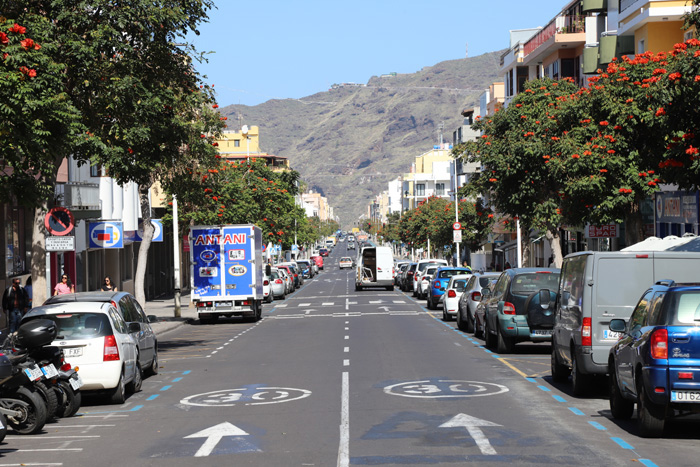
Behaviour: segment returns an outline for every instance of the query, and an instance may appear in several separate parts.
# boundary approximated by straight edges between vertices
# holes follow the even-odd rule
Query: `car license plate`
[[[53,364],[49,364],[41,368],[41,369],[43,373],[48,379],[58,376],[58,372]]]
[[[533,330],[532,333],[533,336],[551,336],[553,332],[553,330]]]
[[[78,390],[83,384],[79,374],[76,373],[76,376],[69,379],[69,382],[71,386],[74,390]]]
[[[24,369],[25,374],[27,375],[29,379],[33,381],[41,379],[44,375],[40,368],[38,366],[34,365],[34,366]]]
[[[607,339],[611,339],[618,340],[622,337],[622,333],[608,330],[604,330],[603,334],[603,338],[607,340]]]
[[[82,348],[78,347],[74,348],[67,348],[63,349],[64,355],[66,357],[77,357],[82,356],[83,350]]]
[[[700,402],[700,391],[671,391],[671,402],[692,402],[696,403]]]

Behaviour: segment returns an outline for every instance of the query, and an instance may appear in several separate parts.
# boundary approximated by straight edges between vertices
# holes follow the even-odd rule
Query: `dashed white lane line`
[[[343,366],[349,366],[350,362],[349,359],[345,359],[344,361],[343,359]]]
[[[344,336],[345,341],[346,340],[349,340],[349,336],[345,335],[347,336]]]
[[[349,347],[344,347],[344,353],[349,353]]]

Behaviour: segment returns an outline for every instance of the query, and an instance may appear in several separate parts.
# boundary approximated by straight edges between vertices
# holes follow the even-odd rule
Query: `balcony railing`
[[[76,210],[96,210],[100,209],[99,185],[95,184],[76,182],[69,182],[65,183],[60,183],[56,185],[56,195],[62,200],[61,205]]]
[[[563,34],[580,33],[585,32],[585,17],[580,15],[574,15],[572,16],[559,16],[555,18],[545,27],[527,42],[524,44],[524,55],[526,56],[533,52],[556,34]]]

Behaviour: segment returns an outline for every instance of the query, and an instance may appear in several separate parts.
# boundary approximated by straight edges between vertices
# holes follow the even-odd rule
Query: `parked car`
[[[604,384],[603,379],[593,379],[592,375],[605,375],[608,371],[608,356],[610,348],[615,344],[620,336],[608,329],[612,318],[627,319],[631,316],[635,304],[649,285],[668,278],[685,283],[700,283],[700,270],[697,266],[700,256],[699,252],[675,251],[625,251],[619,252],[582,252],[569,255],[563,261],[552,346],[551,373],[554,381],[565,382],[570,374],[573,393],[578,396],[588,393],[594,381]]]
[[[285,280],[282,276],[278,268],[271,268],[270,274],[269,279],[270,277],[271,296],[272,294],[273,299],[284,299],[286,295],[287,291],[287,286]]]
[[[298,274],[295,270],[294,267],[288,264],[277,264],[278,269],[284,270],[291,278],[293,283],[293,291],[302,286],[301,285],[300,279]]]
[[[417,263],[412,262],[404,271],[400,279],[400,289],[405,292],[412,291],[413,289],[413,277],[415,273],[417,267]]]
[[[304,278],[312,278],[314,274],[313,269],[309,260],[297,260],[296,262],[297,264],[300,268]]]
[[[268,303],[272,302],[274,298],[272,294],[271,287],[271,281],[270,277],[264,274],[263,275],[263,300]]]
[[[276,268],[280,277],[284,280],[285,286],[285,294],[289,294],[295,291],[295,287],[293,278],[285,268]]]
[[[139,392],[142,382],[142,373],[137,361],[138,355],[137,344],[132,335],[140,332],[141,327],[138,322],[126,323],[114,303],[110,301],[102,302],[74,301],[46,304],[32,309],[23,317],[23,322],[41,318],[50,319],[56,323],[58,332],[56,338],[51,345],[60,347],[63,351],[66,362],[79,369],[82,382],[81,391],[98,391],[106,393],[110,402],[117,404],[124,404],[128,392]]]
[[[636,402],[639,432],[644,437],[657,437],[662,436],[666,420],[677,412],[696,413],[700,412],[700,368],[698,364],[700,357],[700,289],[697,283],[685,285],[666,280],[659,281],[641,296],[627,324],[624,319],[616,318],[610,321],[609,330],[622,336],[610,350],[608,364],[610,392],[610,408],[614,418],[631,419]]]
[[[458,302],[466,289],[471,274],[457,274],[451,276],[448,282],[444,288],[444,292],[439,299],[442,301],[443,313],[443,321],[448,321],[457,315]]]
[[[401,263],[397,263],[394,270],[394,282],[396,286],[400,286],[401,276],[406,269],[410,263],[408,262],[405,262]]]
[[[418,299],[425,299],[427,295],[427,290],[429,289],[432,279],[438,268],[438,265],[430,265],[424,270],[415,283],[417,288],[414,292]]]
[[[317,266],[320,270],[323,270],[324,266],[324,261],[322,256],[318,255],[314,255],[309,258],[314,261]]]
[[[439,267],[432,276],[432,279],[428,285],[427,296],[427,308],[432,309],[437,308],[438,304],[446,289],[451,277],[458,275],[471,274],[471,268]],[[455,303],[454,313],[450,314],[452,316],[456,315],[456,307],[457,303]]]
[[[457,323],[457,327],[462,331],[472,333],[476,333],[475,320],[477,306],[478,306],[482,299],[482,289],[487,288],[497,280],[501,273],[475,273],[470,278],[467,284],[466,289],[460,298],[456,317]]]
[[[131,330],[133,322],[138,324],[138,331],[129,331],[137,345],[138,365],[141,371],[151,375],[158,373],[158,362],[157,339],[150,325],[150,321],[134,296],[126,292],[80,292],[80,293],[52,296],[44,302],[44,305],[76,302],[97,304],[102,303],[113,303],[122,318]]]
[[[482,288],[481,293],[481,300],[476,307],[474,314],[474,336],[476,337],[485,338],[485,317],[486,313],[485,309],[485,305],[492,293],[493,288],[498,280],[490,282],[489,286]]]
[[[493,293],[485,303],[485,330],[484,334],[487,347],[497,348],[498,353],[511,353],[516,343],[526,341],[538,342],[551,341],[554,322],[554,309],[559,281],[559,269],[551,268],[514,268],[503,271],[493,289]]]
[[[351,257],[341,257],[339,261],[339,269],[348,268],[353,268],[354,262]]]
[[[429,266],[437,266],[435,267],[444,266],[448,266],[447,261],[443,260],[433,259],[423,259],[418,261],[416,269],[416,274],[413,274],[413,284],[411,290],[413,291],[413,295],[417,297],[418,287],[418,281],[422,276],[425,270]]]
[[[319,251],[319,255],[322,257],[327,257],[329,256],[329,252],[328,248],[320,248]]]

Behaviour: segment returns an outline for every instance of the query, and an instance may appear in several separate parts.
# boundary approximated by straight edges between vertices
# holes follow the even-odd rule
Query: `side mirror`
[[[128,326],[128,332],[131,333],[136,333],[141,331],[141,324],[138,322],[130,322]]]
[[[152,323],[157,321],[158,317],[155,315],[148,315],[147,317],[148,323]]]
[[[550,292],[549,289],[541,289],[539,292],[539,299],[540,305],[543,310],[546,310],[550,308],[551,302]]]
[[[626,325],[625,320],[621,319],[613,319],[609,324],[609,329],[614,332],[624,332],[626,328]]]

